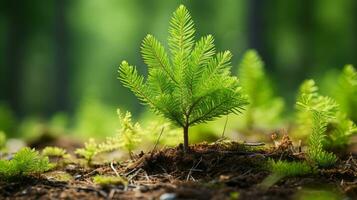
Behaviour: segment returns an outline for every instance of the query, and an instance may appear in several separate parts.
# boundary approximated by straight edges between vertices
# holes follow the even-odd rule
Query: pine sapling
[[[196,42],[194,40],[194,24],[188,11],[182,4],[174,13],[170,22],[168,44],[170,52],[170,57],[166,52],[164,47],[153,35],[147,35],[143,41],[141,51],[144,61],[148,67],[148,76],[146,79],[138,73],[136,67],[130,65],[124,60],[119,67],[119,78],[125,87],[129,88],[141,101],[144,104],[149,106],[154,112],[163,116],[168,119],[176,125],[183,128],[183,133],[184,143],[183,147],[185,152],[188,150],[189,138],[189,127],[197,124],[206,122],[230,113],[239,113],[247,103],[246,99],[242,94],[237,78],[230,75],[230,71],[231,65],[230,61],[232,56],[229,51],[222,52],[216,54],[213,37],[209,35],[203,37]]]

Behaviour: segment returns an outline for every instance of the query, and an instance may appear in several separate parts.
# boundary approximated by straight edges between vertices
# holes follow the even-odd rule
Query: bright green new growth
[[[43,156],[54,157],[58,157],[63,158],[67,156],[68,156],[68,155],[65,149],[64,149],[57,147],[46,147],[42,150],[42,154]]]
[[[51,169],[53,166],[49,161],[48,157],[42,156],[38,153],[40,152],[34,150],[27,147],[26,147],[18,151],[11,160],[0,160],[0,179],[8,180],[11,179],[24,176],[28,176],[42,173]]]
[[[275,174],[281,177],[289,177],[300,176],[313,173],[314,172],[314,168],[312,168],[309,164],[305,162],[301,162],[295,161],[291,162],[283,161],[279,160],[279,161],[270,160],[269,162],[270,170]]]
[[[324,146],[334,150],[342,150],[346,149],[352,135],[357,134],[357,128],[356,124],[353,123],[353,121],[347,118],[346,114],[345,114],[341,112],[337,112],[335,118],[331,119],[328,125],[327,134],[328,136],[325,141]]]
[[[279,161],[274,161],[273,159],[269,159],[268,162],[268,168],[272,173],[267,177],[263,180],[259,186],[266,190],[267,189],[276,183],[283,178],[287,177],[291,177],[300,176],[311,174],[315,172],[315,167],[313,167],[306,162],[296,161],[289,162],[287,161],[277,160]]]
[[[307,152],[310,159],[315,162],[318,166],[323,167],[329,167],[333,165],[337,160],[337,157],[332,153],[325,151],[323,147],[323,143],[326,137],[325,133],[327,129],[327,122],[329,118],[326,113],[317,111],[312,111],[313,113],[313,127],[312,132],[309,139],[309,148],[308,152]]]
[[[99,145],[99,151],[102,152],[107,152],[112,151],[116,149],[123,148],[127,151],[131,159],[132,157],[132,153],[133,151],[141,141],[140,135],[141,129],[139,123],[133,123],[131,117],[131,113],[127,111],[125,115],[118,109],[117,111],[121,128],[118,132],[117,136],[107,138],[105,142]]]
[[[76,154],[83,157],[87,162],[87,164],[91,164],[92,161],[95,155],[97,155],[99,152],[99,146],[92,137],[91,139],[90,137],[89,141],[84,144],[84,148],[82,148],[76,149],[75,154]]]
[[[131,113],[127,111],[125,115],[118,109],[117,111],[119,119],[121,125],[121,129],[118,130],[118,134],[113,137],[107,137],[103,143],[98,144],[94,139],[90,139],[85,145],[84,148],[77,149],[75,152],[78,155],[82,156],[90,164],[95,156],[100,153],[110,152],[118,149],[123,148],[128,152],[130,157],[132,158],[132,151],[136,148],[138,144],[141,140],[140,135],[141,129],[139,123],[133,123],[131,117]]]
[[[324,150],[324,146],[323,145],[326,137],[327,123],[335,117],[338,107],[337,103],[332,99],[328,97],[320,96],[317,92],[318,89],[313,80],[307,80],[302,84],[298,98],[297,104],[297,108],[301,110],[307,116],[306,121],[311,120],[311,124],[307,124],[312,127],[306,130],[310,131],[309,140],[309,149],[307,153],[309,158],[319,166],[322,167],[328,167],[333,165],[337,161],[337,157],[335,155]]]
[[[143,76],[138,74],[136,67],[130,65],[125,61],[122,62],[119,69],[119,78],[125,87],[128,87],[144,104],[149,106],[154,112],[163,116],[171,121],[176,125],[183,128],[184,138],[184,150],[188,150],[188,131],[189,127],[197,124],[206,122],[227,114],[240,112],[247,103],[246,99],[241,95],[241,89],[238,84],[238,79],[230,75],[230,60],[232,56],[229,51],[216,54],[213,42],[215,41],[211,35],[205,36],[196,42],[194,40],[194,35],[195,31],[193,22],[189,13],[185,6],[181,5],[174,13],[170,23],[169,32],[168,44],[170,51],[170,59],[161,43],[151,35],[147,35],[144,40],[141,49],[143,58],[148,67],[148,76],[146,80]]]
[[[127,181],[123,178],[119,176],[109,176],[101,175],[97,175],[93,177],[93,181],[94,183],[102,186],[103,187],[110,185],[126,185],[128,184]]]
[[[273,90],[270,82],[268,78],[264,69],[264,64],[257,52],[254,50],[248,50],[244,55],[239,67],[238,75],[244,92],[247,94],[249,103],[244,113],[245,122],[247,128],[251,128],[254,126],[272,126],[272,124],[276,124],[280,121],[280,116],[283,110],[284,103],[281,98],[274,97]],[[269,112],[269,115],[265,114]]]

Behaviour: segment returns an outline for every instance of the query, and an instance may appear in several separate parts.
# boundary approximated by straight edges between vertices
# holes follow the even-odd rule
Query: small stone
[[[176,194],[174,193],[165,193],[160,196],[160,200],[175,200],[176,198]]]

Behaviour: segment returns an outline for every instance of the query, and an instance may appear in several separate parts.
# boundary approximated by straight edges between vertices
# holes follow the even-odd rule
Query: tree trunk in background
[[[263,40],[263,15],[262,17],[263,9],[263,2],[265,1],[255,0],[251,0],[249,1],[248,2],[248,18],[247,16],[248,22],[248,32],[249,48],[253,48],[255,49],[261,54],[263,50],[262,46]]]
[[[54,33],[55,69],[55,86],[54,90],[56,91],[55,106],[50,112],[50,113],[58,111],[66,111],[69,107],[68,103],[69,99],[69,88],[68,90],[69,82],[69,59],[68,54],[69,56],[68,39],[68,26],[67,22],[66,17],[68,2],[67,0],[56,0],[54,6],[55,6],[54,11],[55,12],[54,19]]]
[[[1,86],[1,96],[3,95],[2,99],[8,102],[12,110],[20,114],[20,104],[19,97],[21,76],[23,65],[22,61],[24,56],[24,50],[27,28],[25,21],[25,14],[23,7],[18,5],[21,5],[21,1],[7,1],[7,4],[5,5],[7,13],[6,14],[8,18],[7,21],[5,52],[5,57],[4,68],[7,69],[5,78],[6,80],[4,86]]]

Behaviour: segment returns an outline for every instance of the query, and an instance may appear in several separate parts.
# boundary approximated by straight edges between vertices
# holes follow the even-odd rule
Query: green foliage
[[[176,125],[184,128],[184,148],[188,149],[188,128],[193,125],[205,122],[210,121],[223,115],[240,112],[247,103],[246,99],[242,96],[237,77],[230,76],[230,60],[232,56],[229,51],[216,54],[213,42],[215,41],[211,35],[205,36],[196,42],[194,40],[195,29],[190,15],[186,7],[182,5],[174,12],[170,23],[168,43],[171,57],[170,59],[162,44],[152,35],[147,35],[144,40],[141,49],[143,58],[148,67],[148,79],[138,74],[136,67],[130,65],[124,60],[119,67],[119,78],[125,87],[129,88],[144,104],[149,106],[154,112],[163,116],[171,121]]]
[[[75,154],[76,154],[83,157],[87,162],[88,164],[92,164],[91,163],[95,155],[97,155],[99,152],[99,146],[92,137],[88,142],[85,142],[84,147],[85,148],[82,148],[76,149]]]
[[[131,113],[127,111],[125,115],[118,109],[117,111],[121,127],[118,131],[117,135],[113,137],[107,137],[105,141],[101,143],[97,143],[92,137],[87,143],[86,141],[84,148],[77,149],[75,152],[76,154],[81,156],[90,164],[93,159],[97,154],[102,153],[109,152],[123,148],[128,152],[130,157],[132,157],[132,151],[136,148],[138,144],[141,140],[141,129],[139,123],[133,123],[131,117]]]
[[[333,165],[337,160],[337,157],[332,153],[330,153],[324,150],[323,145],[325,134],[327,127],[328,116],[325,113],[317,111],[312,111],[313,113],[313,127],[312,132],[309,139],[309,146],[308,155],[311,160],[315,162],[318,166],[323,167],[329,167]]]
[[[67,154],[66,150],[58,147],[45,147],[42,151],[42,155],[44,156],[53,157],[57,157],[64,158],[68,156],[70,154]]]
[[[327,126],[327,136],[324,145],[325,146],[330,149],[337,150],[341,150],[346,149],[352,135],[357,134],[357,127],[355,123],[351,120],[347,118],[346,114],[342,113],[343,112],[339,112],[335,115],[337,116],[331,120]]]
[[[3,151],[6,147],[6,134],[2,131],[0,131],[0,151]]]
[[[141,129],[139,123],[133,123],[131,117],[131,113],[127,111],[125,115],[118,109],[117,111],[121,127],[118,131],[117,136],[113,137],[108,137],[105,142],[99,145],[99,151],[101,152],[105,152],[112,151],[117,149],[122,148],[128,151],[130,157],[132,157],[132,152],[137,146],[141,141]]]
[[[349,140],[352,135],[357,133],[357,129],[355,124],[347,116],[343,111],[340,111],[340,106],[332,99],[328,97],[321,96],[318,92],[318,88],[313,80],[307,80],[301,86],[297,101],[297,107],[298,111],[296,117],[297,124],[298,128],[297,128],[296,132],[304,136],[313,134],[314,128],[315,123],[315,134],[319,131],[325,136],[321,137],[319,141],[322,141],[322,146],[329,149],[343,151],[347,147]],[[323,128],[318,129],[319,123],[323,123]],[[331,159],[331,156],[324,156]],[[315,117],[313,116],[315,111]]]
[[[301,111],[300,116],[305,115],[305,119],[300,118],[299,120],[303,120],[304,121],[299,121],[308,132],[309,130],[309,146],[308,155],[311,160],[321,167],[328,167],[333,165],[337,161],[337,157],[335,155],[324,150],[324,146],[323,145],[325,141],[327,126],[330,121],[335,118],[337,113],[338,107],[337,103],[332,99],[328,97],[320,96],[317,92],[318,89],[313,80],[306,80],[300,88],[300,92],[297,103],[296,102],[297,108]]]
[[[97,175],[93,177],[93,181],[94,183],[102,186],[103,187],[111,185],[122,185],[126,186],[128,184],[126,180],[123,178],[119,176],[113,176],[101,175]]]
[[[281,121],[281,116],[284,106],[284,102],[281,98],[275,97],[273,93],[273,89],[271,83],[266,75],[264,68],[264,64],[258,54],[255,50],[248,50],[244,55],[242,60],[239,66],[239,70],[238,74],[243,90],[247,94],[250,105],[249,103],[244,114],[246,128],[251,128],[257,126],[260,128],[271,128],[275,125]],[[270,115],[266,115],[267,112]]]
[[[16,118],[12,110],[5,104],[1,102],[0,103],[0,130],[1,130],[8,134],[15,134],[15,130],[16,124],[17,123]]]
[[[26,147],[18,151],[11,160],[0,160],[0,178],[5,180],[9,180],[14,178],[33,175],[42,173],[51,169],[54,166],[49,162],[48,157],[41,156],[36,150]]]
[[[282,177],[289,177],[300,176],[309,174],[314,173],[314,168],[309,165],[308,163],[304,162],[295,161],[291,162],[283,161],[279,160],[279,161],[270,160],[269,162],[270,170],[275,174]]]
[[[357,116],[356,112],[357,108],[357,73],[355,69],[352,65],[346,65],[343,70],[338,79],[337,86],[335,90],[333,91],[334,93],[334,97],[339,104],[342,111],[347,114],[347,116],[353,120],[355,122],[357,122]]]

